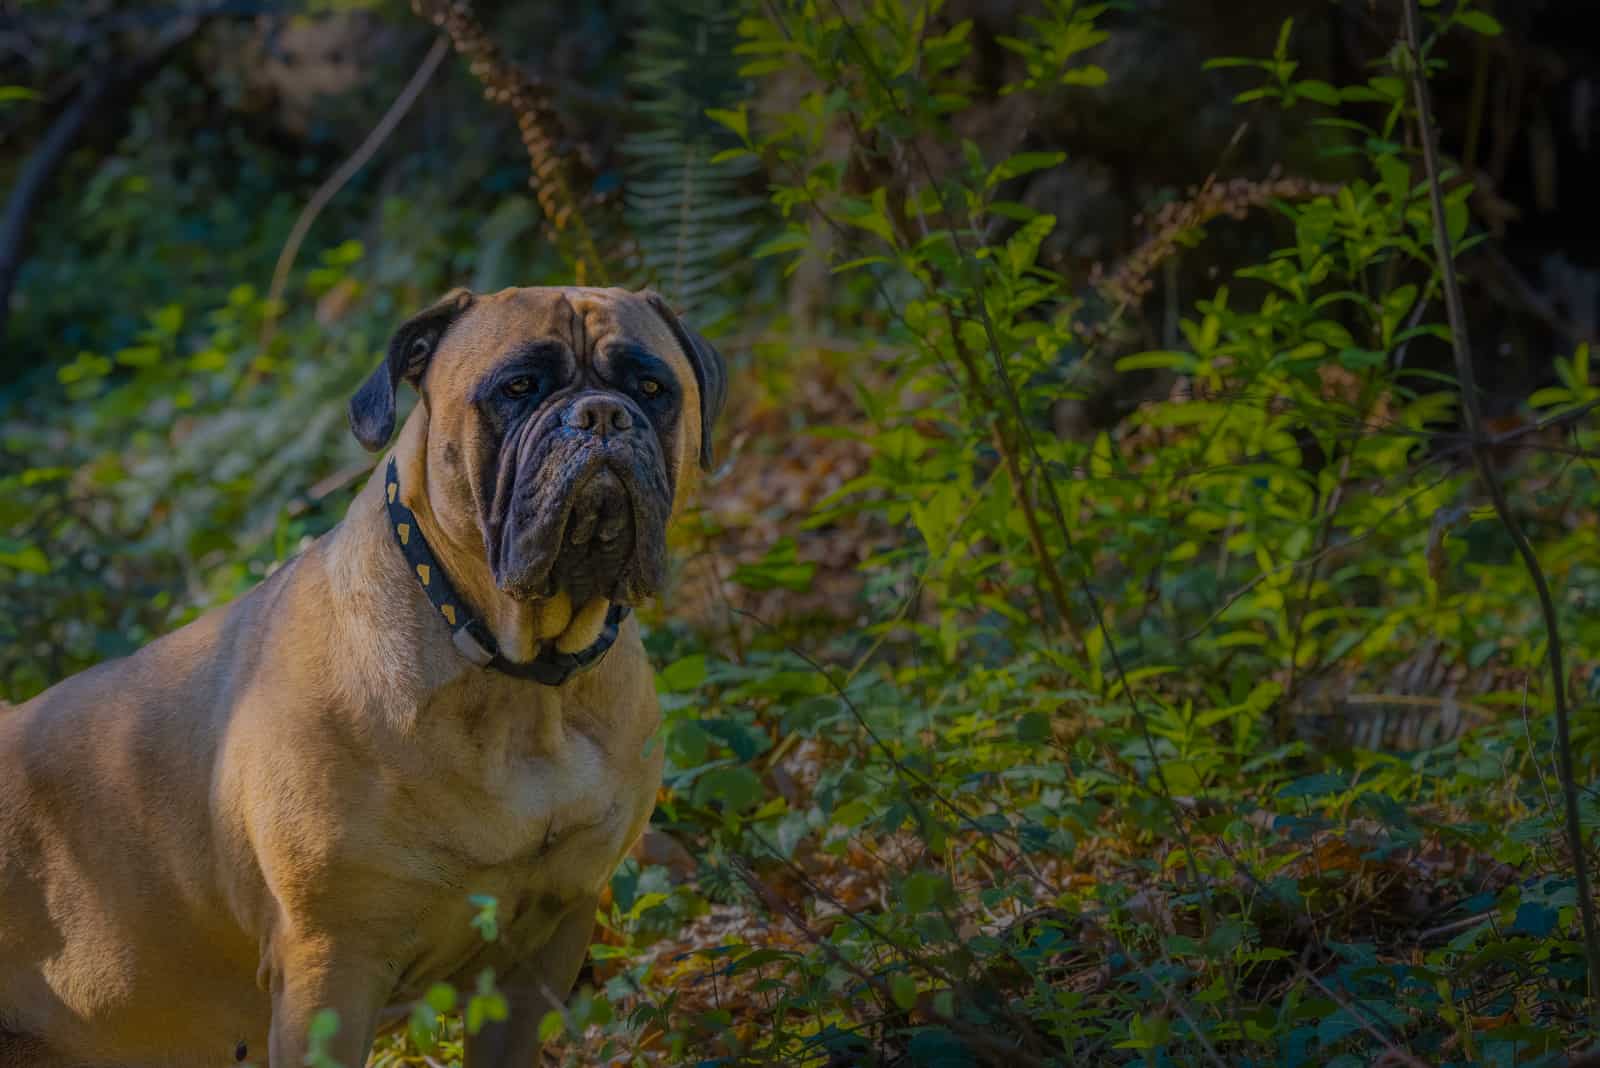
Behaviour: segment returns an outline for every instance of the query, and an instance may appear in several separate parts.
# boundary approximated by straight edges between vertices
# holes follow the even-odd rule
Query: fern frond
[[[748,192],[758,162],[750,157],[712,162],[715,156],[735,143],[728,131],[706,117],[706,109],[731,106],[746,92],[734,55],[738,7],[710,0],[665,0],[651,5],[647,23],[636,34],[629,81],[640,126],[622,142],[627,171],[624,215],[636,243],[635,281],[658,289],[675,305],[707,323],[731,311],[735,303],[728,294],[748,268],[748,254],[766,230],[765,199]]]

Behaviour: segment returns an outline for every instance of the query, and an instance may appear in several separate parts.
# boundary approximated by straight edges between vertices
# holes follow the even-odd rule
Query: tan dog
[[[667,522],[708,443],[725,388],[722,359],[653,295],[601,289],[520,289],[481,298],[459,292],[404,324],[390,344],[387,361],[351,401],[351,427],[368,448],[383,449],[393,432],[397,383],[410,380],[422,395],[392,451],[336,528],[248,594],[125,659],[99,665],[0,715],[0,1068],[207,1068],[246,1060],[276,1068],[302,1065],[310,1019],[327,1006],[341,1024],[329,1052],[348,1068],[364,1064],[374,1036],[437,980],[470,990],[483,968],[493,966],[511,1015],[468,1041],[471,1067],[532,1064],[540,1019],[572,986],[588,945],[598,894],[647,821],[660,780],[657,698],[636,623],[618,610],[659,590]],[[497,898],[501,937],[487,944],[471,923],[475,893]]]

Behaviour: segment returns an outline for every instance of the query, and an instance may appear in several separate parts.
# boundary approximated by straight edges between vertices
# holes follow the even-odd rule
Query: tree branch
[[[109,102],[115,101],[126,107],[134,97],[134,89],[162,66],[173,51],[188,40],[216,11],[211,8],[203,12],[182,16],[167,24],[148,51],[119,72],[106,66],[96,73],[51,125],[44,138],[22,168],[8,198],[0,230],[0,337],[4,337],[8,325],[11,296],[22,265],[38,202],[87,124]]]
[[[410,109],[450,49],[450,40],[442,36],[436,40],[396,99],[354,153],[326,180],[319,186],[296,219],[277,260],[269,288],[265,317],[261,328],[260,345],[264,351],[273,337],[280,303],[291,270],[301,245],[315,219],[338,192],[366,165]]]
[[[1600,938],[1590,886],[1571,747],[1570,720],[1558,617],[1549,585],[1534,549],[1510,507],[1490,458],[1489,439],[1485,436],[1460,288],[1455,269],[1440,183],[1440,169],[1426,73],[1421,54],[1417,0],[1404,0],[1404,32],[1433,218],[1434,239],[1439,260],[1464,417],[1477,467],[1497,514],[1511,538],[1535,586],[1547,637],[1547,658],[1552,680],[1557,737],[1557,763],[1563,794],[1566,836],[1572,854],[1593,1012],[1596,1008],[1595,992],[1600,981]]]

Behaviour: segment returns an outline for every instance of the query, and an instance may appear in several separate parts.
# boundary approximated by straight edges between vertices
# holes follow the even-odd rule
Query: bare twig
[[[335,195],[367,164],[411,108],[450,49],[448,38],[438,37],[404,88],[353,154],[319,186],[296,219],[277,260],[269,288],[266,310],[260,333],[260,345],[264,350],[272,339],[277,321],[279,305],[300,246],[318,216]]]
[[[974,399],[982,405],[991,422],[992,435],[1019,504],[1038,566],[1045,579],[1061,626],[1079,648],[1084,645],[1084,640],[1072,617],[1070,604],[1062,578],[1043,535],[1027,481],[1017,456],[1014,442],[1006,431],[1004,421],[994,409],[981,378],[976,360],[961,337],[954,309],[946,303],[945,310],[949,326],[951,343],[968,377],[969,388]],[[1041,608],[1045,599],[1041,596]]]
[[[783,916],[837,964],[849,971],[877,994],[885,1007],[894,1004],[891,991],[883,978],[848,958],[830,941],[813,929],[799,909],[768,889],[742,858],[734,858],[733,865],[735,872],[762,904],[772,913]],[[962,986],[960,979],[936,962],[931,962],[907,950],[881,929],[813,880],[805,870],[786,857],[759,832],[752,830],[753,836],[815,896],[833,905],[851,922],[861,927],[881,944],[899,948],[909,962],[955,990]],[[939,1013],[931,1004],[923,1004],[919,1010],[959,1033],[975,1049],[991,1054],[996,1058],[990,1063],[1006,1065],[1045,1065],[1042,1061],[1017,1045],[979,1031],[958,1018]],[[1025,1028],[1026,1019],[1016,1017],[1013,1022]]]
[[[1345,1011],[1358,1025],[1378,1042],[1392,1061],[1414,1068],[1428,1068],[1427,1064],[1414,1054],[1400,1046],[1376,1029],[1363,1013],[1357,1011],[1354,1005],[1327,985],[1313,972],[1301,965],[1299,971]]]
[[[1425,943],[1437,938],[1456,934],[1488,922],[1495,914],[1492,910],[1471,915],[1448,923],[1425,929],[1416,934],[1417,943]]]
[[[805,652],[791,645],[785,645],[785,650],[808,665],[825,680],[844,704],[872,744],[884,754],[897,774],[925,790],[959,822],[977,833],[1030,875],[1039,887],[1049,893],[1056,893],[1057,887],[1041,873],[1023,851],[1011,849],[999,840],[997,832],[984,826],[942,793],[936,784],[906,764],[894,750],[870,724],[844,688],[827,668]],[[747,618],[770,630],[773,626],[754,613],[735,607],[734,612]]]
[[[1439,259],[1465,423],[1473,441],[1473,455],[1496,512],[1515,545],[1534,584],[1545,626],[1557,737],[1557,762],[1564,802],[1566,833],[1572,856],[1588,974],[1592,1013],[1597,1009],[1596,989],[1600,981],[1600,938],[1591,891],[1575,781],[1559,621],[1551,591],[1538,557],[1510,506],[1491,462],[1477,391],[1462,298],[1446,222],[1430,98],[1421,47],[1417,0],[1404,0],[1404,32],[1433,217],[1434,238]]]

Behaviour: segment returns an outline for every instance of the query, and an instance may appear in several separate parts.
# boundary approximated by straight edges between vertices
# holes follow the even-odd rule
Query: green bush
[[[734,56],[743,99],[709,66],[718,103],[671,135],[633,141],[633,167],[649,169],[662,144],[685,146],[685,167],[632,192],[635,224],[695,203],[690,181],[712,174],[731,197],[756,172],[771,180],[769,220],[734,198],[728,247],[641,243],[645,264],[718,311],[745,307],[730,278],[773,277],[825,245],[836,298],[825,340],[795,343],[779,320],[755,353],[762,366],[806,371],[832,341],[885,354],[860,363],[860,421],[814,434],[858,441],[870,461],[791,532],[871,521],[859,599],[830,627],[736,618],[729,636],[681,623],[655,625],[646,639],[659,668],[668,790],[653,829],[689,846],[692,878],[631,858],[614,878],[592,982],[540,1028],[572,1062],[747,1064],[1366,1064],[1551,1064],[1594,1038],[1572,854],[1562,831],[1545,629],[1527,573],[1474,473],[1447,359],[1441,270],[1403,48],[1356,86],[1299,77],[1290,23],[1269,58],[1215,61],[1245,78],[1239,113],[1308,108],[1338,184],[1276,178],[1203,186],[1117,271],[1085,286],[1043,255],[1058,221],[1019,201],[1022,179],[1063,166],[1065,153],[1038,149],[995,160],[954,133],[980,113],[972,26],[928,5],[780,0],[742,10]],[[406,242],[431,202],[396,198],[382,206],[391,254],[375,261],[350,241],[324,251],[263,349],[264,302],[253,289],[154,311],[112,352],[85,351],[55,368],[59,396],[7,419],[0,454],[0,696],[18,699],[234,596],[335,521],[365,461],[343,435],[343,403],[400,313],[461,273],[465,232],[495,238],[496,257],[536,221],[522,200],[506,198],[480,231],[457,219]],[[1559,382],[1536,392],[1494,456],[1554,588],[1578,706],[1570,748],[1580,785],[1594,782],[1600,639],[1594,372],[1582,347],[1559,360]],[[1047,0],[998,43],[1016,76],[1001,92],[1076,103],[1108,80],[1093,51],[1137,14],[1116,5]],[[1246,211],[1265,212],[1278,247],[1187,308],[1170,347],[1152,350],[1128,340],[1144,277]],[[374,1063],[398,1066],[459,1058],[461,1032],[497,1011],[491,975],[475,995],[436,987]],[[1052,412],[1099,374],[1140,402],[1112,427],[1081,436],[1051,433]],[[787,537],[730,573],[734,590],[803,594],[818,570]],[[670,31],[655,27],[642,68],[657,122],[686,106]],[[1458,254],[1484,239],[1465,177],[1447,176],[1444,224]],[[1457,1],[1428,4],[1430,40],[1499,32],[1488,13]],[[738,261],[745,242],[771,224],[758,269]],[[1600,819],[1591,785],[1578,797],[1586,836]],[[350,309],[330,329],[314,313],[315,300]],[[543,258],[526,281],[560,277]],[[476,922],[494,937],[492,901]]]

